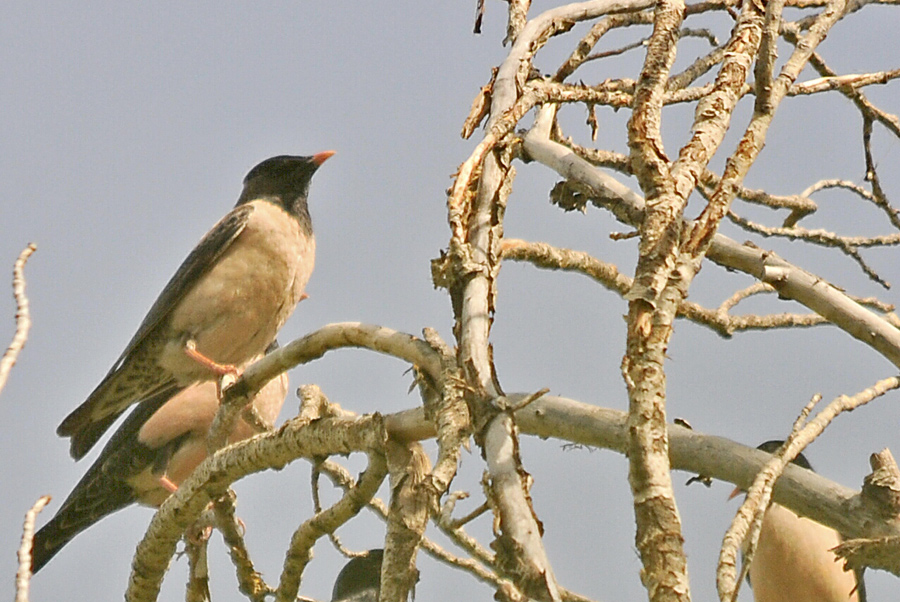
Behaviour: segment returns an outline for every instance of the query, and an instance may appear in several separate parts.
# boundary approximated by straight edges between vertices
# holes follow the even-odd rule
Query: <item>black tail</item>
[[[32,572],[36,573],[72,539],[81,532],[102,518],[135,502],[134,492],[128,484],[106,473],[99,461],[91,467],[66,500],[55,516],[34,535],[32,553]]]
[[[74,537],[104,517],[137,501],[136,493],[128,482],[129,478],[152,465],[159,450],[149,449],[140,442],[138,436],[141,427],[152,415],[174,395],[181,391],[183,387],[173,386],[164,389],[140,403],[109,440],[98,457],[72,491],[55,516],[35,534],[33,544],[32,567],[34,573],[39,570]],[[101,421],[101,427],[105,430],[109,426]]]
[[[32,572],[36,573],[77,534],[86,527],[67,526],[58,515],[46,525],[39,530],[34,536],[32,552]]]

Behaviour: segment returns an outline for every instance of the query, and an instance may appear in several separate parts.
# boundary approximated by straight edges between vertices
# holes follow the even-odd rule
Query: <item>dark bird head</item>
[[[781,440],[771,440],[763,443],[758,446],[757,449],[772,454],[778,451],[785,442]],[[814,471],[811,465],[803,454],[799,453],[792,461],[791,463],[811,471]],[[741,493],[742,491],[740,487],[736,487],[731,493],[728,499],[732,499]]]
[[[383,549],[374,549],[368,551],[365,555],[352,558],[344,567],[337,576],[332,593],[332,602],[351,600],[377,600],[380,587],[381,569],[383,558]],[[367,597],[370,593],[374,593],[374,597]]]
[[[237,206],[259,199],[265,199],[277,203],[290,213],[299,216],[308,216],[307,197],[311,178],[318,168],[336,152],[325,151],[311,156],[296,156],[282,155],[266,159],[251,169],[244,179],[244,187]]]
[[[779,450],[784,443],[784,441],[778,440],[771,440],[763,443],[756,448],[771,454]],[[800,452],[792,461],[792,463],[808,470],[814,470],[804,455]]]

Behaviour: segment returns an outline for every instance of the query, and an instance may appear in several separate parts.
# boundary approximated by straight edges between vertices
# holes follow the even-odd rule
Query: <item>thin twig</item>
[[[26,283],[24,275],[24,266],[28,259],[36,251],[36,245],[31,242],[20,254],[14,265],[13,272],[13,292],[17,304],[16,321],[16,331],[11,343],[0,360],[0,393],[4,389],[10,372],[26,342],[31,324],[28,298],[25,291]]]
[[[209,602],[211,598],[209,586],[208,547],[208,537],[203,535],[196,537],[186,537],[185,552],[188,558],[188,580],[185,590],[185,602]],[[192,530],[199,535],[199,531]]]
[[[840,236],[822,229],[810,230],[797,226],[789,227],[770,227],[755,223],[739,216],[732,211],[728,211],[728,218],[734,223],[744,229],[761,235],[765,237],[782,237],[791,240],[801,240],[817,245],[836,248],[855,261],[869,278],[889,290],[891,285],[876,272],[863,258],[859,252],[858,247],[891,246],[900,244],[900,234],[885,235],[870,237],[854,237]]]
[[[32,574],[31,568],[32,564],[32,553],[35,523],[37,515],[51,500],[51,496],[46,495],[39,498],[26,514],[23,526],[23,533],[18,553],[18,569],[16,575],[16,595],[15,602],[29,602],[29,587]]]
[[[372,452],[368,453],[369,465],[357,484],[349,489],[341,499],[329,508],[317,513],[301,525],[292,536],[278,587],[275,593],[275,601],[286,602],[296,599],[303,571],[312,557],[311,550],[317,539],[329,532],[333,531],[359,513],[374,495],[387,474],[387,464],[383,455]]]
[[[214,502],[213,509],[215,517],[215,525],[222,535],[237,573],[239,590],[254,602],[261,602],[275,591],[264,581],[261,574],[255,569],[244,540],[242,522],[235,516],[235,504],[236,496],[233,490],[229,489],[224,495]]]
[[[819,191],[834,188],[839,188],[847,190],[855,194],[864,200],[871,202],[882,210],[895,228],[900,229],[900,211],[892,206],[884,199],[877,197],[871,192],[862,186],[853,182],[847,180],[833,179],[823,179],[811,185],[799,194],[803,197],[808,197]]]
[[[792,95],[805,95],[844,88],[856,89],[872,85],[885,84],[900,77],[900,68],[895,70],[858,74],[851,74],[828,76],[793,84],[791,88]]]
[[[870,102],[862,91],[852,87],[842,86],[837,89],[855,104],[864,116],[880,123],[896,136],[900,138],[900,119],[895,115],[890,114],[880,109]],[[824,77],[837,77],[837,73],[832,70],[818,53],[812,52],[809,58],[809,65]],[[782,26],[782,34],[785,40],[798,47],[801,40],[801,29],[799,25],[785,22]]]

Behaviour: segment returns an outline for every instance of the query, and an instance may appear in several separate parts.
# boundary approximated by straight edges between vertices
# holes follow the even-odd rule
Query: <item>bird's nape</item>
[[[264,160],[252,168],[244,178],[243,189],[236,206],[250,202],[255,199],[264,197],[279,198],[284,207],[295,213],[307,211],[306,200],[310,183],[313,175],[324,162],[336,153],[330,149],[310,156],[280,155]]]

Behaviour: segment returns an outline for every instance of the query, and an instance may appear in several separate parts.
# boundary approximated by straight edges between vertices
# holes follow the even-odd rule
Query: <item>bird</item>
[[[764,515],[756,551],[749,567],[748,580],[753,591],[755,602],[866,602],[865,587],[861,574],[845,571],[831,550],[843,541],[838,532],[808,518],[801,517],[787,508],[773,502]],[[758,449],[770,453],[777,451],[784,441],[773,440],[761,444]],[[806,457],[799,453],[792,463],[808,470],[813,470]],[[741,492],[737,488],[730,496],[734,497]]]
[[[135,503],[158,508],[207,456],[206,437],[219,406],[216,382],[204,381],[189,386],[170,398],[159,394],[142,402],[131,412],[69,495],[53,518],[34,535],[32,553],[32,570],[35,574],[74,537],[106,516]],[[263,386],[251,403],[264,429],[272,428],[284,402],[288,388],[287,374],[283,373]],[[238,418],[227,442],[233,443],[250,437],[259,431],[243,418]],[[276,342],[269,349],[277,347]]]
[[[225,374],[237,374],[236,367],[264,352],[305,294],[304,290],[314,268],[315,242],[307,200],[312,175],[335,151],[325,151],[309,156],[277,156],[264,160],[247,173],[236,206],[205,235],[173,275],[108,373],[83,403],[61,421],[56,434],[71,438],[70,453],[74,459],[81,459],[129,406],[150,398],[168,399],[195,382],[214,380]]]
[[[361,556],[353,557],[338,574],[333,589],[331,602],[377,602],[380,591],[381,573],[384,549],[371,549]]]

